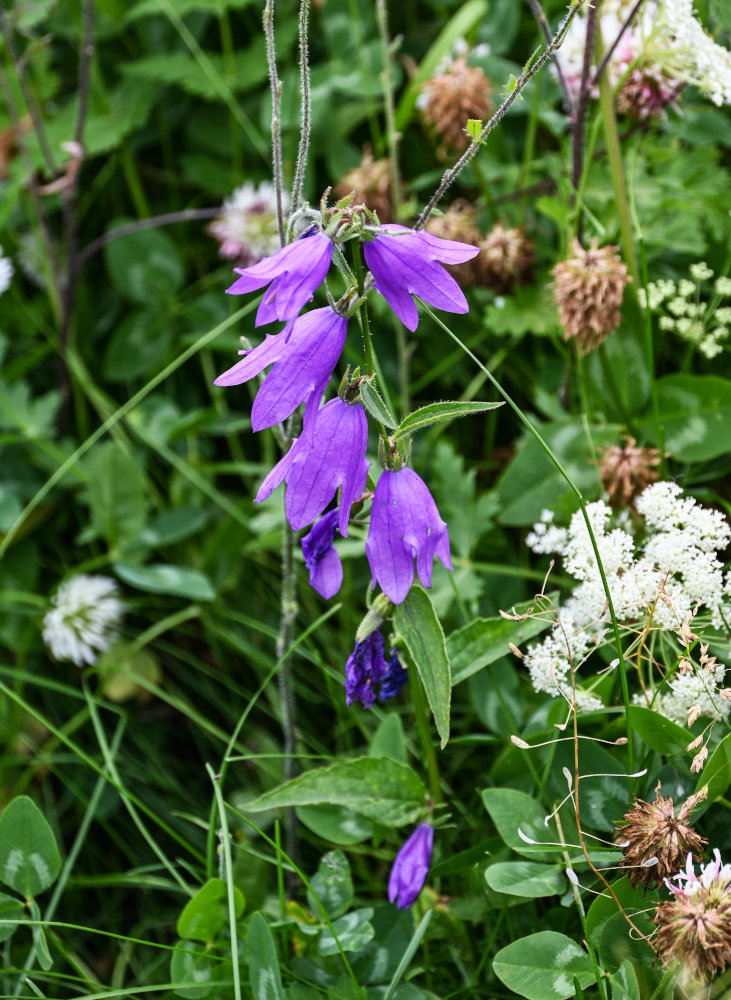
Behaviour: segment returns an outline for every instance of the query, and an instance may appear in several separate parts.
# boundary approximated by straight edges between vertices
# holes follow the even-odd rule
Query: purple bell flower
[[[366,551],[372,573],[373,587],[378,582],[386,595],[395,604],[401,604],[406,597],[414,579],[414,557],[419,578],[426,589],[431,586],[433,558],[438,558],[446,568],[452,569],[447,525],[441,518],[435,503],[422,479],[410,468],[404,467],[397,471],[383,470],[374,493]]]
[[[465,243],[443,239],[423,230],[414,231],[400,225],[389,225],[387,231],[363,245],[366,264],[374,276],[376,289],[382,294],[398,317],[409,330],[414,331],[418,324],[418,312],[411,296],[415,295],[436,308],[455,313],[464,313],[468,311],[467,301],[457,282],[440,264],[461,264],[479,253],[479,248]]]
[[[293,320],[313,297],[315,291],[325,278],[330,265],[334,245],[331,239],[320,231],[306,231],[300,238],[284,247],[272,255],[245,269],[239,268],[234,269],[240,276],[227,290],[227,294],[244,294],[271,285],[258,308],[255,326],[277,321]]]
[[[309,583],[323,598],[329,599],[337,593],[342,583],[343,570],[340,558],[333,544],[339,513],[337,508],[326,514],[314,524],[309,533],[302,538],[301,543],[305,564],[310,571]]]
[[[349,706],[356,700],[360,700],[365,708],[371,708],[375,697],[375,686],[388,669],[384,656],[384,639],[380,629],[376,629],[364,639],[356,642],[354,651],[350,655],[346,663],[346,677],[345,684],[347,705]]]
[[[314,392],[318,401],[342,352],[346,335],[347,321],[327,306],[301,315],[276,335],[266,335],[265,340],[255,348],[246,353],[246,357],[216,379],[214,384],[220,386],[238,385],[259,374],[267,365],[274,365],[258,391],[252,408],[251,419],[252,427],[256,432],[283,421]]]
[[[408,679],[408,670],[403,667],[399,659],[397,649],[392,648],[387,663],[387,671],[382,678],[379,696],[379,701],[385,701],[399,694]]]
[[[367,441],[367,422],[363,407],[359,404],[349,405],[337,396],[319,410],[306,412],[303,434],[294,441],[289,451],[266,477],[255,499],[257,503],[266,499],[283,480],[287,483],[285,507],[290,525],[295,532],[313,522],[329,505],[338,487],[342,487],[339,512],[339,532],[347,538],[350,510],[365,488],[369,463],[365,457]]]
[[[395,859],[389,878],[388,894],[390,902],[395,902],[398,908],[407,909],[415,902],[424,884],[430,864],[433,847],[434,830],[430,824],[419,824],[400,849]]]

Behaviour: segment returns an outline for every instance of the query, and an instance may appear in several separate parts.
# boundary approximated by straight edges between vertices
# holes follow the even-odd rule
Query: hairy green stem
[[[398,156],[398,145],[400,137],[396,127],[393,87],[393,79],[391,70],[392,48],[389,34],[388,15],[386,0],[376,0],[377,22],[384,66],[382,74],[387,135],[390,163],[391,187],[391,202],[393,210],[393,220],[398,222],[400,214],[400,176]]]
[[[308,25],[310,5],[310,0],[301,0],[299,12],[300,87],[301,93],[301,122],[300,139],[292,195],[291,208],[292,212],[296,212],[300,205],[305,174],[306,170],[311,128],[311,106],[308,38]]]
[[[272,103],[272,119],[271,123],[273,176],[276,194],[277,218],[278,229],[281,247],[285,245],[285,232],[282,197],[283,193],[282,155],[280,114],[281,106],[281,84],[277,73],[274,28],[274,0],[267,0],[263,15],[263,25],[266,42],[267,55]]]

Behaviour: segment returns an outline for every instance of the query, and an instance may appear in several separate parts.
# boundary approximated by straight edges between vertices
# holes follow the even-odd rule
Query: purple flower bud
[[[404,467],[398,471],[383,470],[374,493],[366,552],[371,567],[373,587],[378,582],[386,595],[395,604],[400,604],[406,597],[414,578],[414,557],[419,578],[425,587],[430,587],[433,559],[438,558],[446,568],[451,569],[451,561],[447,525],[441,518],[435,503],[423,481],[411,468]]]
[[[305,415],[305,427],[301,436],[293,442],[290,450],[264,480],[256,497],[256,503],[266,499],[283,480],[287,482],[287,490],[285,506],[290,526],[296,531],[313,522],[329,505],[338,487],[342,487],[339,520],[340,535],[347,537],[351,505],[360,497],[365,486],[370,463],[365,458],[367,439],[367,422],[363,408],[360,404],[349,405],[336,397],[312,414],[312,408]]]
[[[415,295],[436,308],[451,312],[463,313],[468,311],[468,304],[456,281],[440,264],[461,264],[479,253],[479,248],[465,243],[443,239],[423,230],[414,231],[402,226],[389,225],[387,230],[371,241],[364,244],[365,261],[374,276],[376,289],[382,294],[398,317],[410,331],[414,331],[418,324],[418,312],[411,296]]]
[[[221,386],[237,385],[249,380],[271,364],[272,368],[258,392],[252,408],[252,428],[257,431],[283,421],[304,401],[316,392],[318,401],[342,352],[346,336],[347,320],[326,307],[306,313],[297,318],[278,334],[266,336],[264,341],[246,354],[245,358],[215,380],[214,384]]]
[[[309,583],[323,598],[328,599],[334,596],[340,588],[343,577],[342,564],[333,544],[339,513],[337,507],[323,516],[301,540],[302,550],[306,567],[310,570]]]
[[[241,276],[226,290],[230,294],[243,294],[271,285],[257,311],[256,326],[279,320],[286,321],[293,320],[313,297],[315,291],[323,281],[329,268],[333,251],[333,242],[323,233],[318,231],[304,239],[296,240],[272,255],[245,269],[237,268],[233,269]]]
[[[348,658],[346,665],[346,705],[351,705],[353,701],[360,700],[365,708],[371,708],[375,697],[375,686],[387,670],[387,664],[384,658],[384,640],[380,629],[376,629],[361,641],[357,641],[353,652]]]
[[[390,902],[395,902],[398,908],[407,909],[414,903],[424,885],[432,855],[434,831],[430,824],[419,824],[398,852],[390,874],[388,892]]]
[[[402,665],[399,659],[397,649],[392,648],[387,662],[388,668],[382,679],[379,695],[379,701],[385,701],[397,695],[402,689],[408,679],[408,671]]]

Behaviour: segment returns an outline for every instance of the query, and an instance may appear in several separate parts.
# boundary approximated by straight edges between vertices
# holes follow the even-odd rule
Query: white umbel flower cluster
[[[718,106],[731,103],[731,51],[716,43],[697,20],[693,7],[693,0],[659,0],[656,29],[665,37],[677,57],[679,72],[683,73],[687,81],[695,84]]]
[[[8,258],[4,256],[2,247],[0,247],[0,296],[10,287],[14,273],[14,267],[12,261]]]
[[[667,279],[648,283],[647,292],[643,289],[637,290],[642,307],[659,314],[659,326],[661,330],[674,332],[691,344],[706,357],[711,359],[723,351],[731,329],[731,306],[720,305],[720,301],[731,296],[731,281],[725,276],[717,278],[711,291],[702,285],[714,277],[714,272],[703,260],[689,267],[690,279],[682,279],[677,282]]]
[[[220,215],[208,226],[208,232],[220,242],[219,253],[226,258],[239,260],[243,266],[249,266],[279,250],[280,246],[277,217],[276,190],[272,183],[264,182],[256,186],[248,180],[235,190],[224,202]],[[283,191],[282,196],[283,213],[286,220],[290,210],[290,197]]]
[[[731,596],[731,578],[725,577],[718,555],[731,541],[731,526],[722,513],[702,507],[691,497],[683,497],[681,487],[671,481],[650,484],[636,500],[636,510],[642,521],[635,529],[625,511],[616,516],[604,501],[586,505],[618,621],[631,627],[651,621],[653,628],[677,630],[700,610],[705,610],[715,628],[722,625],[721,609]],[[592,544],[580,511],[573,515],[568,529],[555,526],[552,512],[546,511],[526,539],[533,552],[560,555],[565,569],[579,582],[567,601],[557,609],[557,623],[548,638],[529,648],[524,660],[536,690],[571,698],[571,668],[577,669],[595,646],[604,640],[610,621],[606,597]],[[726,669],[720,663],[711,670],[674,678],[663,689],[661,712],[684,724],[690,705],[701,704],[701,714],[728,715],[731,704],[718,696]]]
[[[85,664],[93,665],[100,654],[108,649],[116,637],[117,631],[125,610],[123,602],[118,598],[118,589],[114,580],[100,575],[79,574],[62,583],[51,601],[52,606],[44,617],[42,633],[44,641],[53,657],[57,660],[74,662],[79,668]]]

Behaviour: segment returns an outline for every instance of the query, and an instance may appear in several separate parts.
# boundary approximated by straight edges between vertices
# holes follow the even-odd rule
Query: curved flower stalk
[[[276,253],[245,269],[234,268],[240,276],[227,290],[228,294],[243,294],[270,286],[258,308],[255,325],[259,326],[276,320],[287,321],[294,319],[313,297],[315,291],[324,280],[330,265],[334,245],[328,236],[318,230],[306,230],[298,240],[285,246]]]
[[[366,552],[372,571],[373,587],[378,582],[384,592],[394,604],[401,604],[406,597],[414,579],[414,558],[420,582],[427,588],[431,586],[433,558],[438,558],[446,568],[452,569],[447,524],[441,518],[435,503],[423,481],[411,468],[404,467],[397,471],[383,470],[374,494]]]
[[[285,507],[290,526],[296,531],[313,522],[330,503],[338,487],[342,487],[339,515],[339,529],[342,536],[347,537],[350,509],[364,489],[370,464],[365,457],[367,441],[367,421],[361,404],[349,404],[336,397],[317,411],[311,420],[305,417],[305,429],[302,435],[294,441],[290,450],[266,477],[256,497],[256,503],[265,500],[282,481],[287,483]]]
[[[347,321],[327,306],[307,313],[297,318],[278,334],[266,336],[263,342],[247,353],[246,357],[216,379],[213,384],[220,386],[236,385],[248,381],[272,363],[272,369],[258,392],[252,408],[252,428],[258,431],[283,421],[313,393],[321,395],[342,352],[346,337]]]
[[[364,244],[364,258],[375,279],[375,287],[385,298],[394,312],[409,330],[414,331],[418,324],[418,314],[412,295],[417,296],[436,308],[455,313],[465,313],[469,309],[465,296],[455,280],[440,264],[461,264],[479,254],[479,248],[460,242],[443,239],[425,231],[415,231],[399,225],[390,225],[373,240]]]

